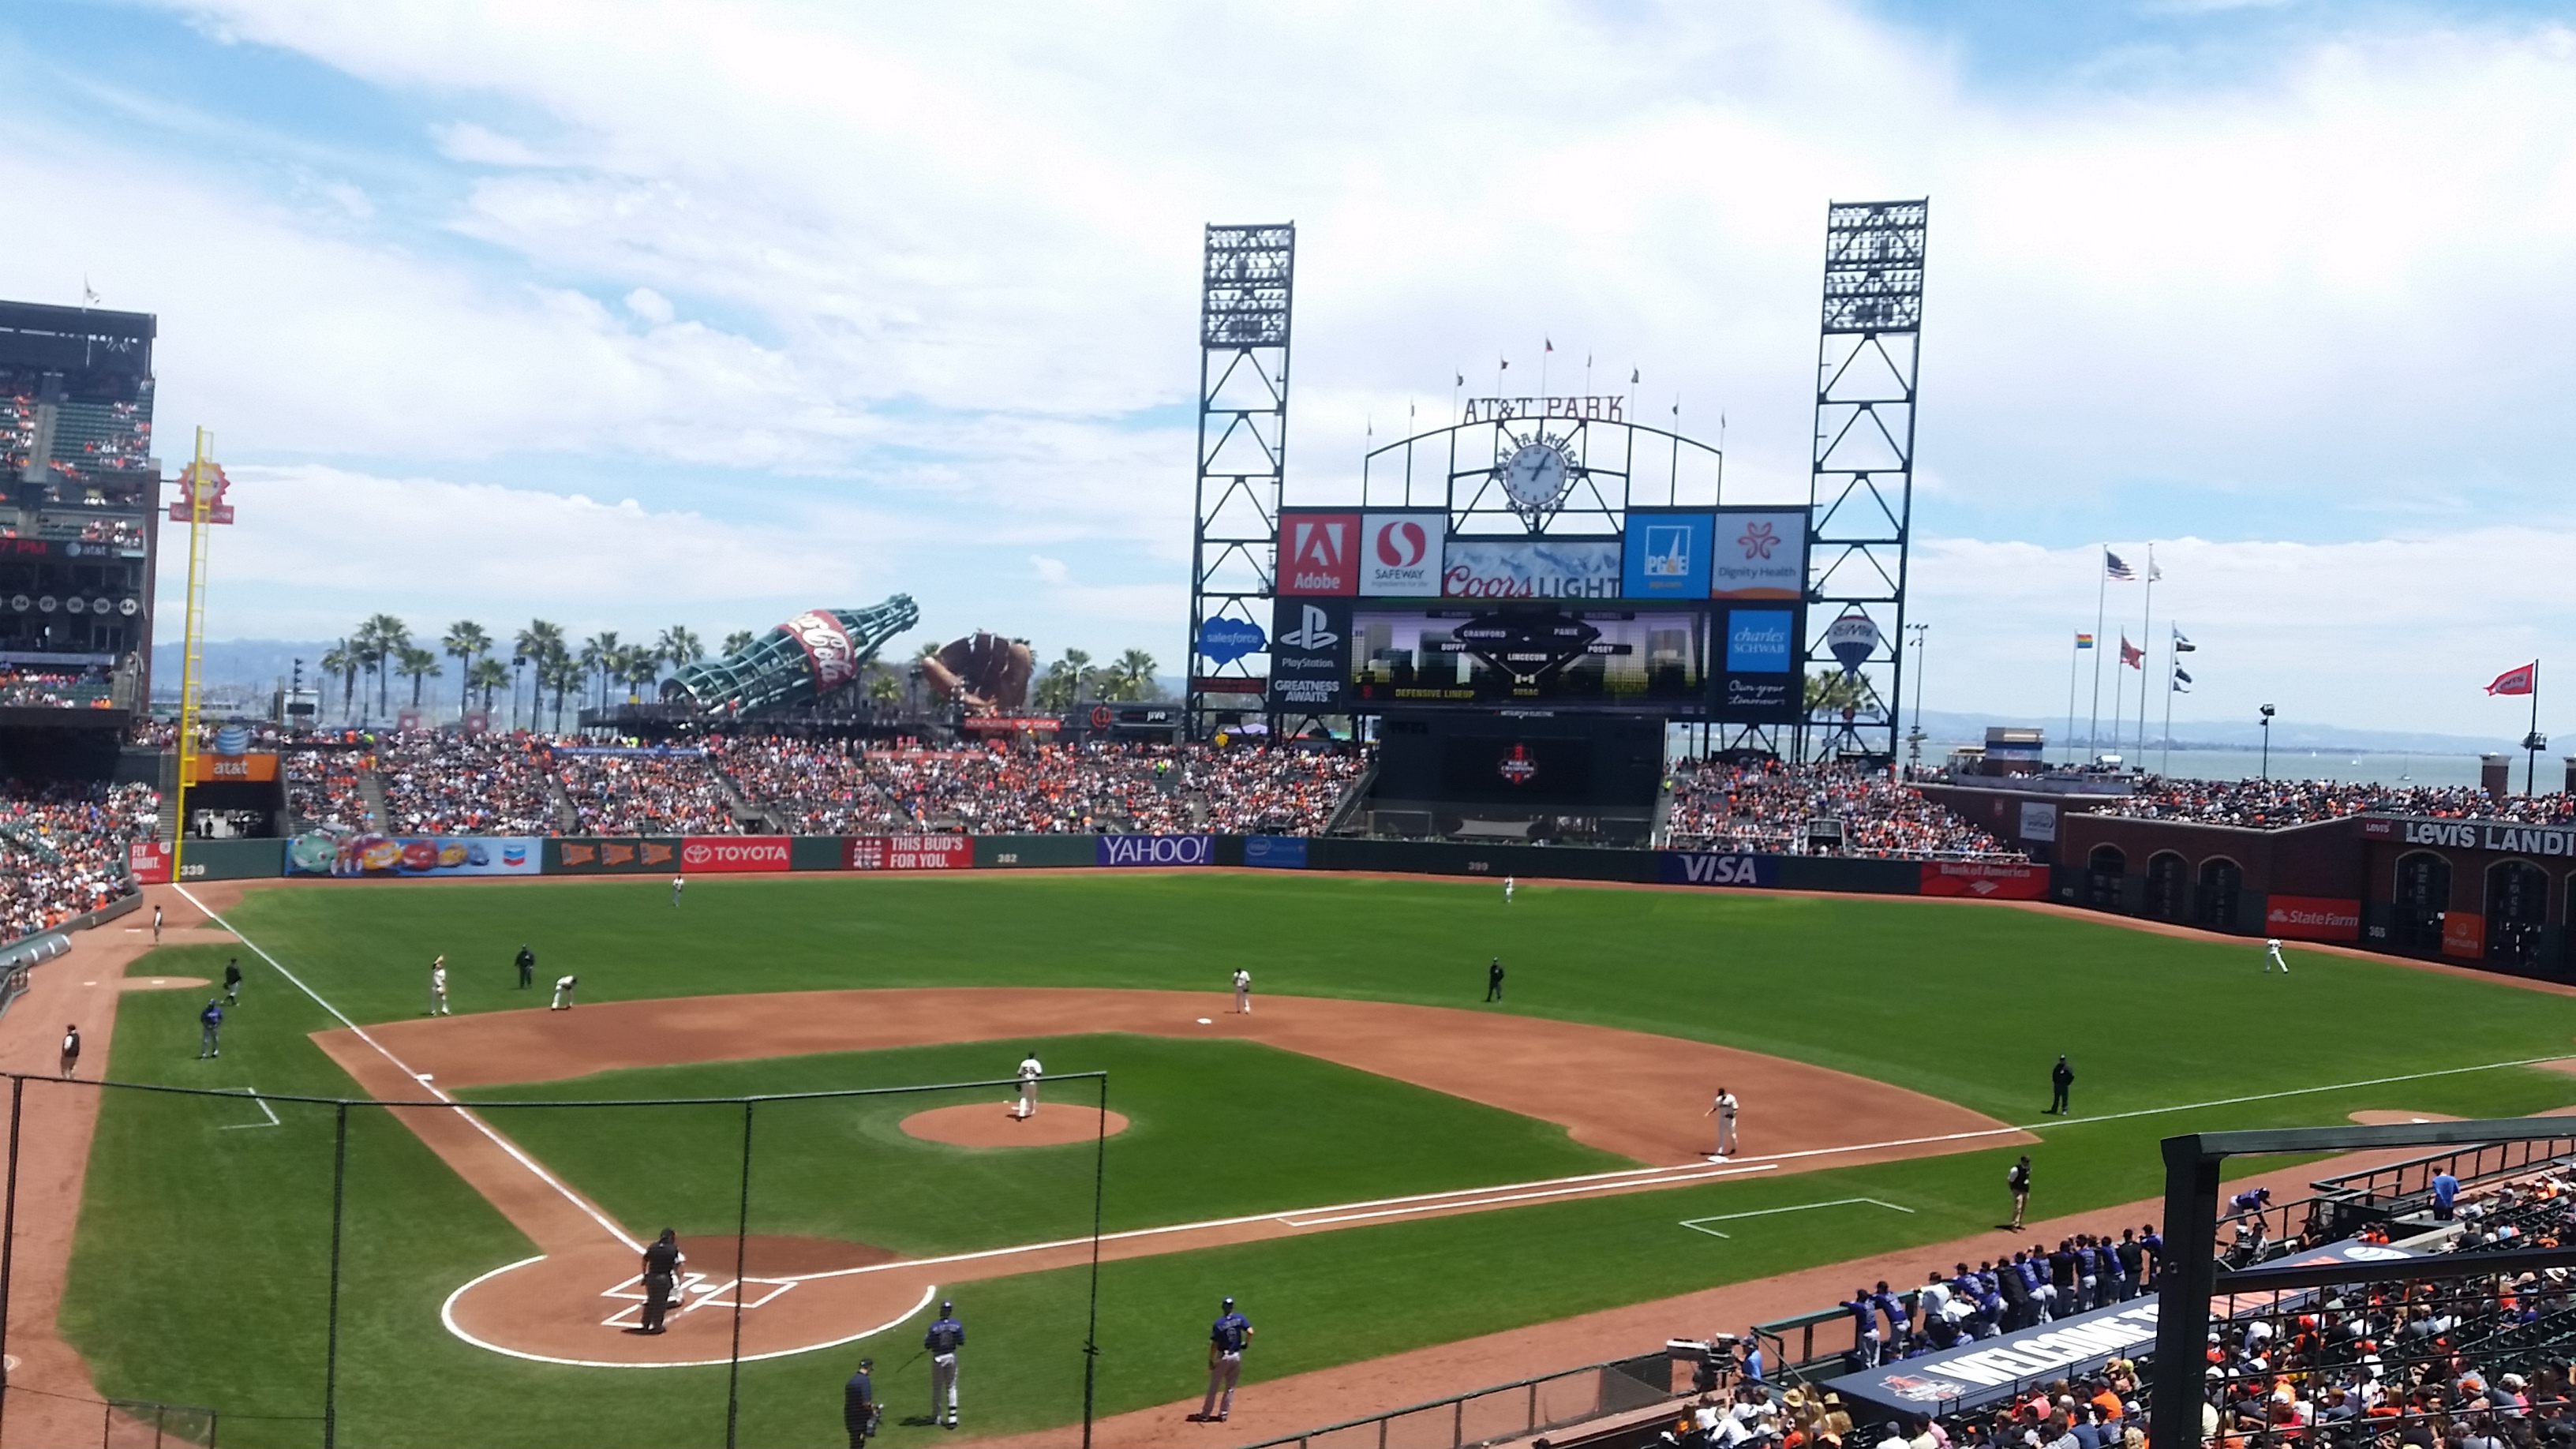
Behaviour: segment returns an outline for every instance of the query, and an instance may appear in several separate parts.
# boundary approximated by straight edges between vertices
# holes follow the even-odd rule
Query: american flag
[[[2110,579],[2127,581],[2134,580],[2136,576],[2133,570],[2114,553],[2105,548],[2104,555],[2106,575]]]

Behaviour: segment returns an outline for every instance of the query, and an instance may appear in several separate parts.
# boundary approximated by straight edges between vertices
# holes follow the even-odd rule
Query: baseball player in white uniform
[[[672,905],[677,908],[681,903],[685,882],[683,874],[675,874],[672,883]]]
[[[1716,1094],[1712,1106],[1704,1116],[1713,1115],[1717,1118],[1717,1145],[1712,1160],[1725,1158],[1737,1152],[1736,1123],[1739,1103],[1737,1098],[1721,1086]]]
[[[1013,1116],[1023,1120],[1033,1116],[1037,1103],[1038,1082],[1043,1074],[1042,1066],[1032,1050],[1017,1067],[1020,1097]]]
[[[574,991],[577,984],[577,976],[567,975],[559,978],[555,985],[550,1010],[568,1010],[572,1008]]]
[[[1251,986],[1251,978],[1247,969],[1239,967],[1233,973],[1232,980],[1235,998],[1235,1009],[1238,1014],[1249,1014],[1252,1010],[1250,990]]]
[[[1504,885],[1504,898],[1507,906],[1511,901],[1516,889],[1516,882],[1513,877],[1507,876]]]
[[[434,958],[430,973],[429,988],[429,1014],[435,1016],[450,1014],[447,997],[447,973],[442,955]]]
[[[2270,938],[2266,944],[2266,955],[2263,970],[2268,973],[2276,968],[2284,974],[2288,974],[2289,969],[2282,953],[2282,942],[2277,938]]]

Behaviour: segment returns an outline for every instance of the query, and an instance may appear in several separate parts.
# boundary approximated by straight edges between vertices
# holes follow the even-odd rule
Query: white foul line
[[[1893,1203],[1869,1197],[1855,1197],[1842,1199],[1709,1216],[1679,1221],[1680,1226],[1723,1239],[1729,1239],[1733,1235],[1701,1225],[1709,1223],[1846,1205],[1861,1204],[1873,1205],[1911,1215],[1915,1210]]]
[[[642,1243],[624,1232],[622,1228],[435,1084],[415,1072],[367,1032],[302,981],[272,955],[191,894],[185,886],[177,886],[177,891],[240,941],[381,1056],[456,1112],[461,1118],[632,1251],[641,1251]]]
[[[214,1130],[241,1130],[283,1126],[280,1120],[262,1097],[258,1095],[254,1088],[243,1088],[242,1092],[250,1097],[268,1119],[263,1123],[224,1124]]]

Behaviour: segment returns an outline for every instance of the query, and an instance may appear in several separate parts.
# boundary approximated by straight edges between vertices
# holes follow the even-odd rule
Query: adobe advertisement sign
[[[1798,600],[1804,598],[1807,579],[1807,515],[1803,509],[1721,509],[1715,515],[1708,597],[1727,600]]]
[[[1927,896],[1966,897],[2011,900],[2038,900],[2046,897],[2049,876],[2048,867],[2023,863],[1939,861],[1927,861],[1922,863],[1919,893]]]
[[[790,868],[789,836],[694,836],[685,838],[680,851],[681,873],[743,873],[784,872]]]
[[[286,843],[285,873],[343,878],[382,877],[538,875],[542,856],[538,837],[334,835],[311,831]]]
[[[902,871],[967,869],[973,866],[973,838],[961,835],[921,835],[886,837],[854,837],[846,839],[844,862],[846,869],[869,871]]]
[[[1103,835],[1096,837],[1096,865],[1104,867],[1167,866],[1198,866],[1212,863],[1212,835]]]
[[[1348,689],[1352,608],[1348,600],[1281,597],[1275,600],[1268,697],[1270,708],[1293,712],[1335,712],[1343,710]]]
[[[2271,895],[2266,898],[2266,935],[2278,938],[2351,943],[2361,940],[2361,903],[2356,899]]]
[[[1357,594],[1364,597],[1438,597],[1442,591],[1442,572],[1448,517],[1444,510],[1369,511],[1362,516]]]
[[[1771,887],[1777,885],[1778,858],[1744,853],[1717,853],[1662,851],[1657,853],[1658,879],[1664,883],[1708,887]]]
[[[1361,514],[1355,511],[1280,510],[1275,593],[1279,596],[1352,596],[1358,591]]]

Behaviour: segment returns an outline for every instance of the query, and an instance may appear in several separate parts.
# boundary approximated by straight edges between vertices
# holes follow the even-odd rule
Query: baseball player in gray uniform
[[[945,1397],[945,1426],[954,1429],[958,1422],[957,1355],[965,1337],[962,1325],[954,1315],[952,1301],[942,1301],[940,1316],[925,1333],[924,1348],[931,1354],[932,1420],[939,1420],[943,1393]]]
[[[1014,1113],[1015,1118],[1024,1120],[1033,1116],[1036,1108],[1038,1083],[1043,1074],[1043,1067],[1032,1050],[1018,1066],[1019,1100]]]
[[[1251,978],[1248,970],[1238,967],[1234,972],[1232,978],[1235,1000],[1235,1009],[1238,1014],[1248,1014],[1252,1011],[1251,998]]]

